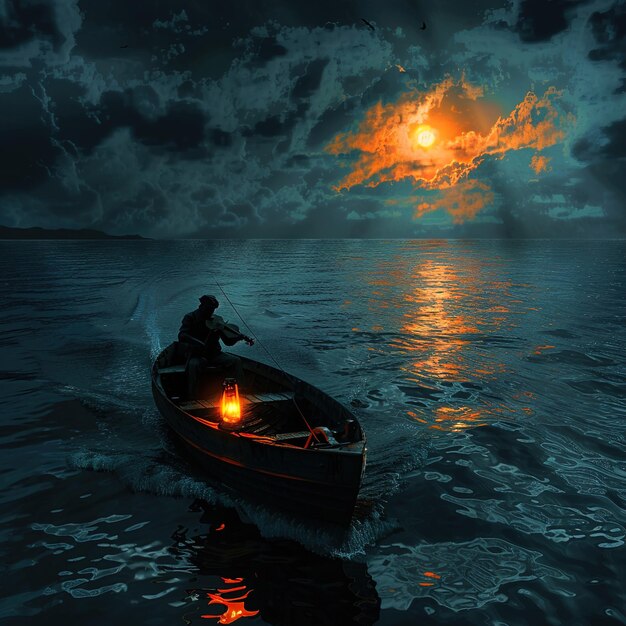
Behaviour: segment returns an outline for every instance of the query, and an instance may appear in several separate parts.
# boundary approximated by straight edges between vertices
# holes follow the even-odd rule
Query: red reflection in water
[[[426,571],[422,573],[424,577],[432,580],[425,582],[418,582],[418,585],[422,587],[431,587],[435,586],[437,582],[441,579],[440,575],[434,572],[430,571]]]
[[[200,616],[205,619],[214,619],[221,624],[230,624],[242,618],[256,616],[260,611],[250,611],[245,608],[245,601],[253,590],[251,589],[246,591],[247,587],[243,582],[245,578],[222,578],[224,583],[237,585],[237,586],[218,589],[214,593],[206,592],[209,599],[209,605],[216,604],[226,606],[226,611],[220,615],[214,615],[206,614]],[[229,595],[238,592],[235,596]]]

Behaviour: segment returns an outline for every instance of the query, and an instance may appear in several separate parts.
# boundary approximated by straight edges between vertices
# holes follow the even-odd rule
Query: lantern
[[[236,379],[232,378],[226,378],[223,383],[223,391],[221,405],[221,415],[222,425],[227,428],[236,428],[239,424],[241,420],[241,410],[238,387]]]

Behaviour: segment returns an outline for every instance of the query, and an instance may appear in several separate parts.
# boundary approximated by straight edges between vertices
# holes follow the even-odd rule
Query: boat
[[[204,385],[199,392],[189,393],[187,354],[183,344],[174,342],[159,354],[152,367],[152,391],[156,406],[189,457],[211,480],[265,506],[278,508],[300,517],[312,518],[343,525],[349,524],[353,514],[366,462],[366,438],[356,416],[339,402],[319,389],[288,373],[261,362],[240,355],[244,374],[241,390],[235,385],[241,407],[237,423],[227,422],[224,410],[225,389],[232,388],[232,379],[224,380],[224,373],[216,368],[209,368]]]

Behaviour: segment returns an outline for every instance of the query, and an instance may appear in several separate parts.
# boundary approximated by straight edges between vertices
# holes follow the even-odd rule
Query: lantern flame
[[[221,405],[221,411],[222,423],[227,426],[234,426],[238,425],[241,419],[241,410],[238,386],[235,379],[230,378],[224,380],[223,387],[223,391]]]

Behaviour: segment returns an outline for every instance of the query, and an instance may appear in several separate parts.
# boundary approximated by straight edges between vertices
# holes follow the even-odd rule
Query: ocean
[[[4,579],[0,600],[0,619],[8,624],[191,624],[286,625],[593,625],[626,624],[626,241],[227,240],[203,241],[113,241],[0,241],[1,496],[0,526]],[[205,292],[220,299],[219,314],[259,339],[253,347],[239,343],[232,351],[281,367],[332,395],[356,412],[368,439],[367,465],[360,498],[369,503],[344,532],[252,503],[205,482],[174,445],[151,397],[150,366],[157,353],[175,339],[182,318]]]

